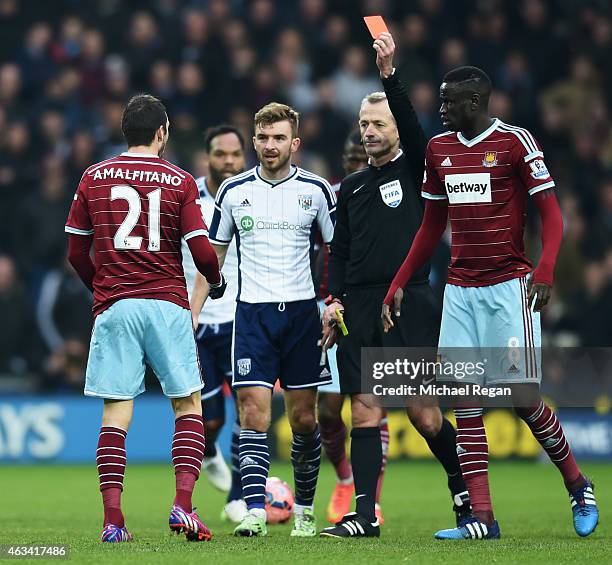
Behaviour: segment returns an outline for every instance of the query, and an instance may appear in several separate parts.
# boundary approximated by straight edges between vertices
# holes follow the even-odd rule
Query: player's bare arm
[[[194,329],[199,325],[198,318],[203,307],[210,293],[210,286],[205,278],[201,273],[197,272],[190,304]],[[212,246],[216,254],[220,270],[222,269],[228,250],[228,246],[213,245]]]
[[[225,246],[213,244],[212,246],[217,256],[218,261],[219,265],[219,269],[223,269],[222,268],[224,264],[228,249],[228,246]]]
[[[208,296],[214,300],[221,298],[226,290],[227,283],[219,267],[217,255],[214,250],[207,237],[201,236],[189,238],[188,245],[197,270],[207,279],[208,285]]]
[[[192,290],[190,305],[194,330],[196,330],[199,324],[199,317],[202,309],[208,297],[209,291],[209,286],[204,276],[197,272],[196,273],[196,277],[194,282],[194,286]]]

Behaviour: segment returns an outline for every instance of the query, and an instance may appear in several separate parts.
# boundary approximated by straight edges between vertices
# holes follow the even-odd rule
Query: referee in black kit
[[[359,118],[361,136],[369,161],[369,166],[346,177],[341,184],[337,207],[337,219],[329,263],[329,290],[333,300],[324,312],[324,341],[333,342],[337,337],[338,327],[328,325],[331,320],[338,321],[337,310],[344,311],[344,320],[350,333],[339,339],[337,355],[341,392],[350,395],[352,411],[351,455],[356,497],[356,512],[347,515],[333,527],[323,529],[321,537],[377,537],[381,533],[375,517],[375,492],[382,459],[380,432],[381,407],[372,395],[361,393],[361,347],[437,347],[441,309],[428,283],[429,265],[425,265],[414,276],[405,290],[403,304],[410,304],[410,314],[399,317],[392,332],[384,334],[380,314],[380,305],[391,281],[404,259],[422,220],[423,208],[420,192],[424,168],[426,140],[405,88],[393,68],[394,41],[390,33],[382,33],[373,43],[384,91],[368,95],[362,103]],[[458,521],[470,513],[469,497],[461,475],[456,449],[454,428],[442,415],[437,403],[433,400],[407,407],[408,416],[446,471]]]

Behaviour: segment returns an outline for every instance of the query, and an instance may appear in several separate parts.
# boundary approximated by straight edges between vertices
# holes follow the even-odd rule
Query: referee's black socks
[[[368,427],[366,428],[353,428],[351,432],[351,461],[355,486],[356,508],[357,513],[372,523],[376,522],[375,511],[375,504],[377,483],[382,463],[382,445],[379,427]]]
[[[448,476],[448,486],[453,496],[468,490],[463,479],[456,449],[456,431],[450,422],[445,418],[443,418],[441,429],[435,437],[431,438],[425,438],[428,445],[431,451],[444,468]]]

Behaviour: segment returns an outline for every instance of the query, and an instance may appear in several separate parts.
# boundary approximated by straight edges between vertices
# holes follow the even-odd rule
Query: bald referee
[[[365,98],[360,109],[359,123],[362,140],[369,159],[369,167],[349,175],[342,182],[338,199],[336,227],[331,245],[329,269],[329,289],[332,299],[324,314],[324,340],[335,341],[337,329],[328,325],[329,320],[338,320],[337,311],[343,311],[349,334],[339,339],[337,355],[341,392],[350,395],[352,411],[351,453],[356,499],[356,512],[347,514],[336,526],[324,529],[320,536],[333,537],[379,537],[380,529],[375,514],[376,487],[382,459],[380,430],[381,408],[372,395],[361,393],[361,347],[436,347],[439,331],[440,307],[428,283],[429,265],[425,266],[414,275],[405,289],[404,300],[411,308],[411,315],[398,318],[395,332],[384,334],[380,316],[380,304],[397,269],[401,264],[421,223],[423,211],[420,189],[423,174],[426,140],[405,88],[395,73],[392,60],[395,49],[393,38],[389,33],[383,33],[375,40],[376,60],[385,92],[372,93]],[[433,453],[445,468],[458,522],[470,513],[469,497],[462,478],[457,455],[454,428],[443,416],[434,400],[407,408],[409,419],[425,439]]]

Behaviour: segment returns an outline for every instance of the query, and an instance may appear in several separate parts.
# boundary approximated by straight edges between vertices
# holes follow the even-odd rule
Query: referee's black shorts
[[[437,347],[438,342],[441,314],[441,305],[427,282],[420,284],[410,285],[405,287],[400,319],[394,318],[395,327],[388,333],[384,333],[381,318],[381,307],[389,285],[353,288],[349,288],[343,295],[342,301],[345,308],[344,318],[349,334],[340,339],[337,352],[337,360],[341,394],[361,394],[361,347]]]

